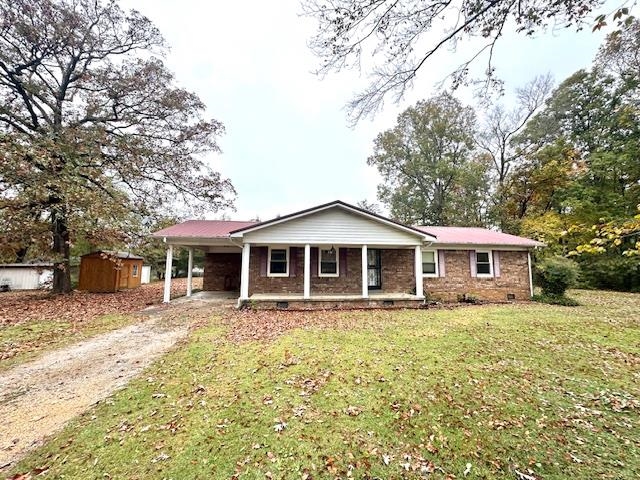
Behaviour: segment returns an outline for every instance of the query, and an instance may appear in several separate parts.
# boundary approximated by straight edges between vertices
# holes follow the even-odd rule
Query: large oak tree
[[[393,217],[408,224],[439,225],[466,225],[482,223],[488,196],[488,161],[474,155],[475,114],[472,108],[465,106],[447,93],[418,103],[399,115],[396,126],[378,135],[374,143],[374,153],[368,158],[368,164],[376,167],[384,181],[378,186],[378,197],[389,209]]]
[[[213,210],[228,205],[233,191],[231,184],[208,165],[204,155],[218,150],[215,138],[224,130],[220,122],[205,118],[205,106],[195,94],[176,86],[174,76],[161,61],[166,49],[164,38],[149,19],[135,11],[124,12],[114,0],[0,0],[0,140],[1,148],[0,181],[0,243],[13,250],[19,260],[32,244],[48,244],[55,260],[54,291],[67,292],[71,288],[69,270],[70,246],[75,237],[92,237],[106,240],[125,237],[130,230],[177,205]]]

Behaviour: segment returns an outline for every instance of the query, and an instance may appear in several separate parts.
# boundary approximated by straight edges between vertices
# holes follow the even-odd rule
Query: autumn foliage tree
[[[180,202],[193,209],[215,209],[228,205],[233,191],[231,184],[207,164],[202,155],[217,151],[216,137],[223,131],[222,123],[205,118],[205,106],[196,95],[177,86],[173,75],[161,61],[166,48],[163,37],[151,21],[136,11],[123,11],[114,0],[0,0],[0,233],[0,243],[12,249],[18,259],[32,244],[45,243],[55,258],[54,292],[68,292],[71,287],[69,271],[70,245],[78,236],[98,238],[102,240],[125,239],[129,232]]]
[[[445,94],[417,103],[399,115],[396,126],[378,135],[374,142],[374,152],[368,159],[369,165],[375,166],[383,179],[378,188],[378,198],[389,207],[391,215],[398,220],[412,224],[436,225],[451,224],[476,224],[483,208],[482,202],[486,200],[488,162],[474,158],[475,113],[472,108],[463,105],[451,95]]]

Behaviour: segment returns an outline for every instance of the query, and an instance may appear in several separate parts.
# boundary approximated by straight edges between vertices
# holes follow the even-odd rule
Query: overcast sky
[[[236,211],[228,214],[234,219],[247,219],[259,216],[262,220],[337,199],[352,203],[364,199],[376,201],[377,172],[365,163],[372,150],[373,140],[378,133],[393,126],[398,113],[419,100],[439,93],[434,85],[463,59],[464,52],[446,52],[419,74],[414,88],[400,105],[388,104],[374,120],[364,120],[355,129],[349,128],[343,106],[365,81],[357,72],[347,72],[320,79],[312,73],[318,62],[306,45],[317,25],[311,19],[301,18],[299,0],[280,0],[273,2],[258,0],[204,2],[196,0],[123,0],[123,8],[136,8],[155,22],[171,47],[167,62],[181,85],[196,92],[206,104],[210,116],[225,123],[226,132],[219,142],[223,153],[210,158],[215,166],[232,181],[237,191]],[[524,84],[536,75],[551,72],[557,83],[579,69],[590,65],[605,32],[575,31],[550,32],[531,39],[509,33],[499,41],[495,64],[508,92]],[[473,101],[470,91],[459,91],[458,96],[466,102]],[[220,218],[218,214],[206,218]]]

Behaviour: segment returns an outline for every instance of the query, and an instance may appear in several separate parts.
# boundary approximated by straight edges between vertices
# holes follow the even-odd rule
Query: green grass
[[[568,307],[581,305],[578,301],[566,295],[535,294],[532,298],[533,301],[552,305],[569,306]]]
[[[484,478],[524,479],[517,472],[539,479],[594,478],[634,479],[640,477],[640,295],[572,291],[581,306],[571,308],[536,304],[474,307],[446,310],[335,313],[359,324],[358,328],[315,328],[292,330],[272,342],[231,343],[226,337],[227,328],[217,319],[193,333],[190,341],[155,364],[143,376],[72,423],[53,440],[21,462],[10,474],[48,469],[42,478],[159,478],[426,478],[466,478]]]
[[[134,321],[133,316],[119,315],[104,315],[88,321],[75,322],[50,319],[43,321],[33,321],[11,325],[0,325],[0,371],[29,360],[46,351],[61,347],[101,333],[121,327]]]

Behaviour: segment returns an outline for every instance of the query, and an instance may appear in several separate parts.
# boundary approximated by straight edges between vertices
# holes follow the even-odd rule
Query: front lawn
[[[640,471],[640,295],[593,292],[571,292],[583,305],[575,308],[533,304],[469,307],[445,310],[306,313],[241,313],[211,320],[194,332],[189,342],[150,368],[144,376],[85,414],[38,451],[20,463],[10,474],[45,472],[42,478],[250,478],[499,478],[523,480],[581,478],[636,479]]]

